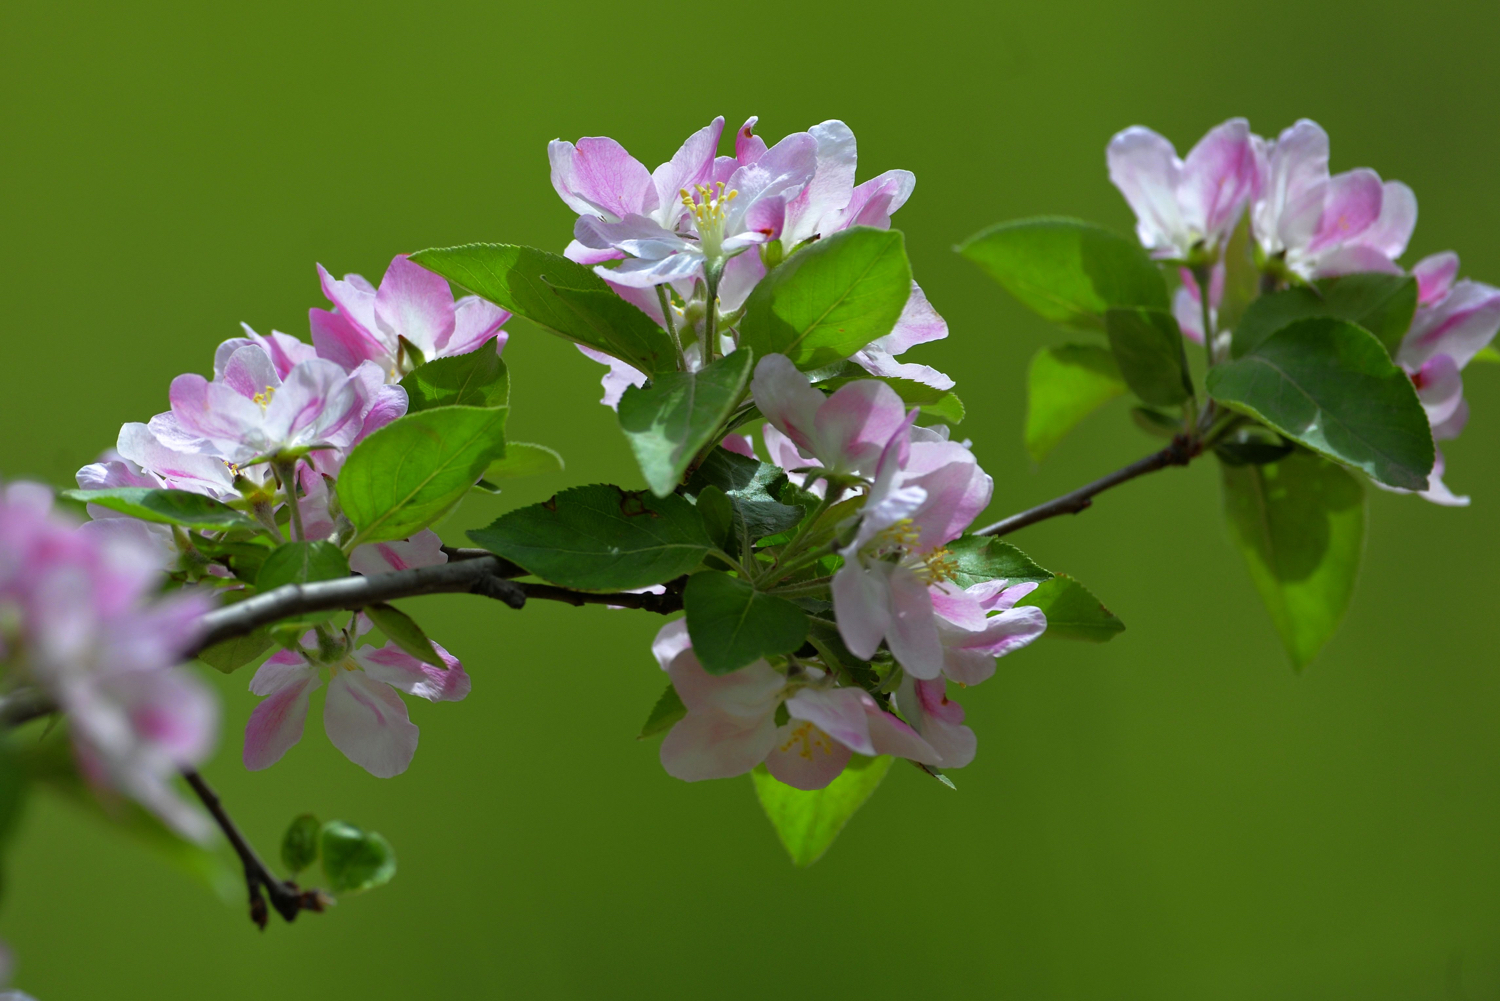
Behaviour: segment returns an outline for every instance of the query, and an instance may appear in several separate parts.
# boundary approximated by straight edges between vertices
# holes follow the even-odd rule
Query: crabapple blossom
[[[833,602],[841,636],[856,657],[871,658],[883,639],[906,672],[919,679],[937,678],[945,661],[930,586],[948,578],[948,555],[942,544],[958,537],[988,504],[994,486],[965,445],[904,428],[894,434],[882,454],[873,484],[861,511],[858,532],[841,553],[845,561],[832,581]]]
[[[1461,371],[1475,355],[1493,340],[1500,327],[1500,289],[1466,279],[1455,282],[1459,264],[1457,255],[1448,251],[1419,261],[1412,270],[1419,287],[1419,304],[1411,326],[1397,354],[1397,360],[1411,377],[1438,442],[1457,437],[1467,423],[1469,409],[1463,395]],[[1466,506],[1470,498],[1454,495],[1442,481],[1446,461],[1439,450],[1424,498],[1448,506]]]
[[[11,681],[28,681],[41,689],[69,716],[71,737],[82,771],[90,780],[137,800],[185,836],[202,839],[212,830],[205,817],[178,797],[171,785],[179,770],[201,762],[212,749],[217,733],[217,705],[209,690],[178,665],[198,637],[201,617],[210,605],[205,595],[184,592],[154,599],[160,563],[139,538],[123,532],[80,530],[53,513],[51,492],[40,485],[22,482],[6,485],[0,495],[0,606],[7,610],[0,632],[0,658]]]
[[[684,619],[664,625],[653,644],[653,651],[688,711],[663,740],[660,755],[665,770],[688,782],[744,774],[763,762],[778,780],[801,789],[822,789],[842,772],[852,753],[897,755],[931,765],[944,764],[941,756],[906,723],[882,709],[869,694],[859,689],[829,687],[830,679],[816,667],[803,667],[795,681],[762,660],[725,675],[709,675],[702,667],[692,649]],[[788,720],[777,726],[777,710],[784,706]]]
[[[1037,583],[1023,582],[1012,585],[1003,579],[981,582],[962,590],[952,583],[938,583],[930,591],[943,657],[942,674],[965,687],[979,684],[994,674],[997,658],[1028,645],[1042,635],[1048,623],[1041,608],[1030,606],[1016,607],[1016,603],[1037,588]]]
[[[410,721],[399,691],[435,702],[463,700],[472,686],[459,660],[434,643],[446,670],[424,663],[391,642],[379,648],[353,645],[370,627],[367,619],[357,614],[351,629],[340,634],[308,632],[297,650],[283,650],[266,661],[249,683],[251,692],[264,697],[247,722],[243,759],[248,770],[261,770],[272,766],[301,739],[312,693],[327,682],[323,724],[330,741],[351,760],[379,778],[390,778],[407,770],[418,743],[419,728]]]
[[[827,476],[872,476],[887,442],[908,420],[905,406],[892,388],[877,380],[861,380],[846,384],[828,397],[815,388],[785,355],[772,354],[758,360],[750,388],[757,407],[770,425],[787,437],[802,454],[798,466],[817,465]]]
[[[1399,181],[1382,182],[1378,174],[1365,167],[1330,176],[1328,135],[1318,124],[1302,118],[1273,141],[1254,137],[1259,185],[1251,210],[1252,231],[1262,253],[1269,260],[1281,260],[1289,272],[1306,279],[1364,271],[1399,272],[1394,260],[1404,252],[1416,222],[1417,202],[1410,188]]]
[[[1106,156],[1110,178],[1137,216],[1137,236],[1154,257],[1213,261],[1233,230],[1256,184],[1256,164],[1247,120],[1238,117],[1215,127],[1198,142],[1185,159],[1179,159],[1172,144],[1157,132],[1135,125],[1113,136],[1108,146]]]
[[[378,288],[359,275],[349,274],[337,281],[319,264],[318,271],[324,294],[335,306],[334,310],[310,309],[309,314],[313,345],[319,357],[334,362],[352,374],[366,362],[373,362],[385,381],[396,382],[422,362],[472,352],[494,339],[499,353],[509,337],[501,328],[512,314],[474,295],[455,300],[448,281],[399,255],[392,260]]]

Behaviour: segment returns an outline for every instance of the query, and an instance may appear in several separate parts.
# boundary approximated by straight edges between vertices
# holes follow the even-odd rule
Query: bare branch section
[[[323,912],[334,900],[321,889],[302,890],[295,882],[278,879],[268,868],[242,834],[223,806],[217,794],[195,770],[184,769],[182,775],[217,823],[243,864],[248,893],[251,920],[264,931],[269,917],[267,902],[289,923],[303,910]]]
[[[1168,446],[1079,489],[980,529],[976,535],[1001,536],[1059,515],[1078,513],[1090,507],[1096,495],[1142,475],[1172,466],[1187,466],[1202,450],[1202,441],[1179,434]]]

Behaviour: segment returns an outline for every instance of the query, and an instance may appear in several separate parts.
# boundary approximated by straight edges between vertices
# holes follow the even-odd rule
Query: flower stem
[[[296,459],[289,461],[273,461],[273,468],[285,492],[289,509],[293,541],[305,541],[305,536],[296,487]]]
[[[676,350],[679,370],[686,370],[685,356],[680,337],[673,318],[670,298],[666,284],[662,283],[655,286],[659,301],[662,310],[664,323]]]

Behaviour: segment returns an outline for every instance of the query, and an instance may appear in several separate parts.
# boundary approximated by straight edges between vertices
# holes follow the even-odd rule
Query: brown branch
[[[266,898],[285,921],[292,922],[302,910],[321,912],[334,901],[332,897],[320,889],[302,890],[294,881],[278,879],[268,868],[242,834],[223,806],[217,794],[195,770],[183,769],[182,775],[212,816],[234,849],[243,864],[249,899],[250,918],[262,931],[266,927],[269,915]]]
[[[524,592],[526,597],[564,602],[579,607],[589,604],[601,604],[617,607],[639,609],[665,615],[683,609],[681,589],[669,587],[666,593],[634,592],[600,593],[577,591],[542,583],[523,582],[518,585]]]
[[[1202,452],[1202,440],[1179,434],[1166,447],[1079,489],[980,529],[976,535],[1000,536],[1062,514],[1076,514],[1090,507],[1097,494],[1142,475],[1172,466],[1185,466]]]

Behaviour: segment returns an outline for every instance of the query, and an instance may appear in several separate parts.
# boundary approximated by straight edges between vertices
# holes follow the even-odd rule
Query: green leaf
[[[146,521],[208,531],[222,531],[235,528],[254,528],[255,524],[244,514],[210,497],[182,490],[125,487],[96,490],[60,490],[60,497],[96,505]]]
[[[774,465],[721,448],[712,449],[688,483],[688,490],[696,493],[710,485],[724,492],[732,507],[736,535],[741,537],[742,549],[760,539],[788,531],[800,523],[805,513],[802,508],[782,503],[777,499],[787,482],[784,471]]]
[[[1300,449],[1278,462],[1260,465],[1221,465],[1225,506],[1231,537],[1244,556],[1253,582],[1266,606],[1295,668],[1299,671],[1314,658],[1334,632],[1350,604],[1362,552],[1365,530],[1364,488],[1357,478],[1341,467]]]
[[[1155,436],[1170,440],[1183,431],[1183,417],[1172,415],[1146,407],[1133,407],[1131,413],[1132,419],[1137,426]]]
[[[673,726],[687,714],[687,709],[673,686],[669,683],[663,693],[654,706],[637,739],[644,739],[667,730]]]
[[[713,545],[728,552],[734,552],[738,547],[735,541],[733,506],[726,494],[716,486],[708,485],[699,490],[696,496],[696,504],[707,534]]]
[[[1215,400],[1257,418],[1292,439],[1328,457],[1360,469],[1381,482],[1409,490],[1424,490],[1434,461],[1434,447],[1428,421],[1410,380],[1371,333],[1345,321],[1322,317],[1297,321],[1265,339],[1237,360],[1211,369],[1206,383]]]
[[[1002,578],[1011,584],[1026,582],[1041,582],[1051,579],[1054,575],[1038,565],[1016,547],[993,536],[966,535],[945,545],[954,566],[953,580],[959,587],[967,588],[976,584]]]
[[[757,591],[748,581],[715,571],[705,571],[692,576],[687,583],[683,596],[688,630],[694,651],[703,667],[709,674],[722,675],[743,667],[763,657],[792,652],[803,644],[809,628],[807,613],[789,601]]]
[[[18,825],[30,788],[30,781],[20,759],[8,740],[0,740],[0,849],[4,848]]]
[[[1037,589],[1017,603],[1018,606],[1033,606],[1041,608],[1047,616],[1047,628],[1045,636],[1053,638],[1085,640],[1091,642],[1106,642],[1125,629],[1123,622],[1100,603],[1088,589],[1068,575],[1060,574],[1040,583]]]
[[[484,479],[489,480],[518,478],[564,471],[566,465],[559,453],[549,447],[538,444],[508,441],[505,445],[505,455],[492,463],[484,472]]]
[[[302,541],[283,544],[273,551],[262,564],[256,579],[257,590],[264,592],[287,584],[298,584],[346,577],[351,573],[347,559],[337,544],[326,541]]]
[[[298,816],[290,824],[283,837],[281,845],[281,858],[292,878],[318,860],[321,825],[315,816],[309,813]]]
[[[1162,272],[1134,240],[1079,220],[1064,218],[1036,218],[1000,224],[980,232],[957,249],[977,264],[1021,302],[1048,320],[1076,328],[1101,329],[1105,312],[1113,307],[1171,308]]]
[[[343,510],[358,531],[357,542],[366,543],[404,539],[438,520],[460,501],[493,460],[504,455],[505,408],[443,407],[406,415],[371,435],[354,449],[343,466],[337,487]]]
[[[229,674],[254,661],[270,649],[274,642],[267,629],[261,628],[244,635],[227,640],[206,648],[198,653],[198,659],[224,674]]]
[[[667,581],[693,570],[711,546],[695,506],[679,495],[656,498],[644,492],[628,492],[611,485],[591,485],[567,489],[545,502],[508,512],[490,525],[467,533],[475,543],[521,566],[537,576],[563,586],[587,590],[608,591],[643,587]]]
[[[1173,406],[1185,402],[1192,394],[1192,385],[1184,348],[1184,339],[1173,314],[1163,310],[1111,308],[1106,314],[1105,324],[1112,352],[1125,382],[1142,401],[1153,406]]]
[[[1300,286],[1260,297],[1249,305],[1233,333],[1231,351],[1233,358],[1241,357],[1292,322],[1312,317],[1330,317],[1347,321],[1372,332],[1392,357],[1396,354],[1414,316],[1418,293],[1416,279],[1405,275],[1368,272],[1321,279],[1312,286]]]
[[[320,838],[323,867],[329,881],[329,888],[336,893],[352,893],[365,891],[382,885],[390,881],[396,873],[396,861],[394,852],[388,841],[377,832],[366,832],[350,824],[340,821],[331,821],[323,825]]]
[[[842,773],[823,790],[803,791],[781,783],[770,774],[763,763],[751,773],[758,798],[794,865],[800,868],[809,866],[823,855],[856,811],[868,800],[885,776],[894,760],[891,756],[868,757],[854,753]]]
[[[763,279],[749,296],[740,326],[740,346],[752,348],[759,359],[776,352],[787,355],[800,369],[810,370],[836,363],[892,330],[910,295],[912,279],[900,231],[854,227],[803,248]]]
[[[1028,404],[1025,437],[1027,451],[1035,461],[1041,461],[1064,436],[1086,417],[1105,403],[1126,391],[1126,385],[1110,350],[1099,346],[1074,344],[1040,349],[1033,358],[1028,376]]]
[[[448,667],[420,626],[408,615],[394,606],[383,603],[375,603],[364,607],[363,611],[383,634],[405,652],[423,662],[444,670]]]
[[[1474,355],[1471,361],[1476,361],[1493,364],[1500,363],[1500,350],[1498,350],[1492,345],[1487,345]]]
[[[923,416],[937,419],[956,426],[964,420],[966,413],[965,407],[959,397],[951,392],[946,392],[936,404],[922,405],[920,409]]]
[[[628,387],[619,401],[618,419],[650,488],[659,497],[673,493],[696,454],[716,438],[743,394],[752,366],[753,352],[743,348],[695,372],[673,372],[660,375],[645,387]]]
[[[489,408],[509,406],[509,379],[507,369],[491,342],[470,353],[438,359],[419,366],[401,380],[401,386],[406,390],[409,401],[408,413],[448,406],[469,406]]]
[[[1243,213],[1224,250],[1225,277],[1223,290],[1217,310],[1217,329],[1232,330],[1236,328],[1247,306],[1260,295],[1261,273],[1254,260],[1254,242],[1251,236],[1250,213]]]
[[[475,244],[453,248],[425,250],[412,255],[410,259],[468,290],[559,335],[619,358],[649,375],[676,370],[676,350],[666,332],[641,311],[617,295],[593,270],[560,256],[527,247],[498,244]]]

